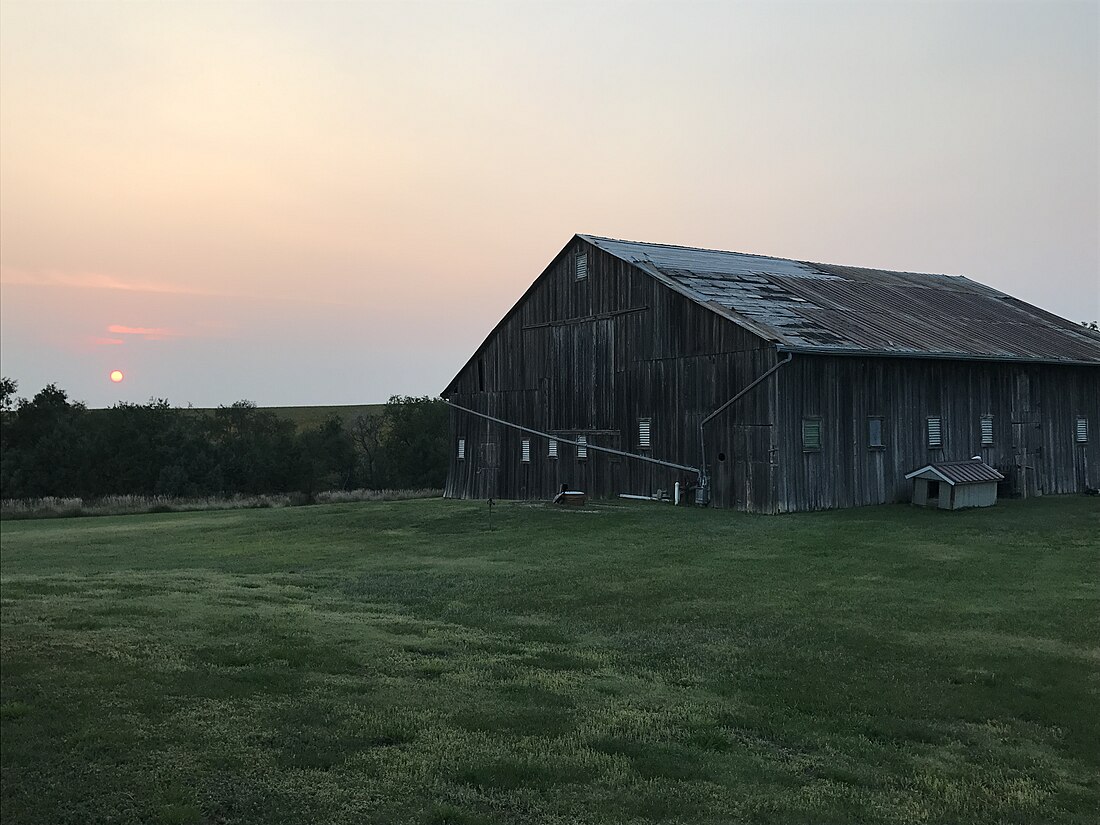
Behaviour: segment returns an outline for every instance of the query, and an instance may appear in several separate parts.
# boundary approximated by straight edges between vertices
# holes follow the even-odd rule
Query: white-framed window
[[[1084,443],[1088,442],[1088,419],[1085,417],[1078,417],[1076,421],[1076,430],[1075,432],[1076,442],[1080,443]]]
[[[548,443],[548,452],[547,454],[549,458],[556,459],[558,456],[558,444],[557,439],[551,438]]]
[[[587,439],[585,435],[578,435],[576,439],[577,445],[577,459],[582,460],[587,459],[588,455],[587,444]]]
[[[577,252],[575,258],[575,279],[578,281],[586,279],[588,275],[588,261],[586,252]]]
[[[521,463],[530,463],[531,459],[531,443],[529,439],[522,439],[521,446]]]
[[[981,446],[991,446],[994,442],[993,415],[983,415],[980,420]]]
[[[815,416],[802,418],[802,439],[804,451],[818,451],[822,449],[821,425],[821,416]]]
[[[651,448],[651,418],[638,418],[638,445],[639,449],[646,450]]]
[[[937,416],[935,417],[928,417],[926,422],[927,444],[929,448],[940,448],[943,446],[942,431],[942,418]]]
[[[883,417],[879,416],[870,416],[868,419],[868,447],[872,449],[880,449],[884,448],[883,433]]]
[[[457,441],[457,457],[460,461],[465,459],[465,439],[460,437]]]

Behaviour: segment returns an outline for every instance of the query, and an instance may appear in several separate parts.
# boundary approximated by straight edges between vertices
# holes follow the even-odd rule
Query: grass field
[[[895,506],[777,518],[653,505],[594,505],[580,512],[517,504],[497,506],[488,532],[485,503],[430,500],[281,509],[11,522],[2,524],[2,814],[4,823],[659,823],[1096,823],[1100,798],[1100,501],[1082,497],[1003,502],[990,510],[947,513]]]

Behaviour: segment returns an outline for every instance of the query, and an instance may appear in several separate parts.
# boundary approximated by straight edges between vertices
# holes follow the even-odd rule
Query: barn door
[[[499,444],[493,440],[480,444],[478,468],[477,472],[478,476],[477,485],[479,498],[485,499],[498,497],[499,454]]]
[[[735,507],[737,500],[734,481],[735,451],[735,430],[730,427],[715,427],[713,439],[716,443],[712,447],[708,445],[710,454],[707,458],[707,469],[711,485],[710,496],[716,507]]]
[[[1013,494],[1022,497],[1037,496],[1043,494],[1040,469],[1040,425],[1038,421],[1012,422],[1013,440],[1014,470],[1012,480]]]
[[[1039,395],[1040,385],[1038,372],[1024,369],[1016,375],[1015,386],[1012,402],[1012,427],[1013,445],[1012,490],[1014,494],[1023,497],[1034,496],[1043,494],[1040,462],[1041,452],[1040,399]]]
[[[608,498],[612,498],[617,497],[619,493],[626,492],[624,488],[624,480],[622,470],[622,461],[617,457],[613,457],[608,461],[610,482]]]
[[[586,469],[587,473],[586,482],[589,486],[590,495],[605,498],[613,498],[626,491],[622,487],[622,470],[620,457],[598,451],[590,451]],[[590,443],[618,450],[622,450],[621,435],[618,431],[607,431],[589,436]]]

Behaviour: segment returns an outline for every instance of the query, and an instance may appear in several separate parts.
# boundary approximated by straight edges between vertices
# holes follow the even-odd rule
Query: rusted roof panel
[[[879,270],[807,262],[738,253],[624,241],[581,234],[580,238],[648,272],[692,299],[716,311],[729,310],[729,316],[787,349],[810,351],[928,357],[1042,361],[1100,364],[1100,334],[964,277]]]

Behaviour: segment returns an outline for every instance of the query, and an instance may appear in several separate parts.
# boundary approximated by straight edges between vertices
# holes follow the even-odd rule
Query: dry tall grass
[[[0,502],[0,520],[136,514],[146,513],[268,508],[305,505],[312,503],[322,504],[367,501],[386,501],[442,497],[442,489],[384,490],[357,489],[324,491],[315,495],[313,503],[301,493],[283,494],[241,495],[229,497],[208,497],[178,498],[166,496],[147,496],[119,495],[90,500],[79,498],[48,497],[36,499],[5,499]]]

